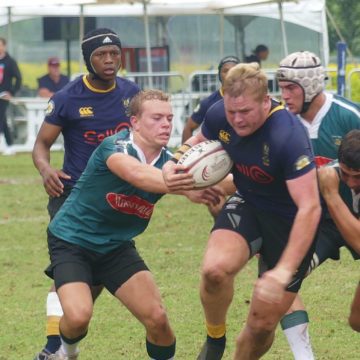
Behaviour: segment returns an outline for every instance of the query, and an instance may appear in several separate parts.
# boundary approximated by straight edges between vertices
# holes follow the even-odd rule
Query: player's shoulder
[[[207,115],[220,116],[225,116],[225,111],[224,102],[223,98],[221,98],[216,101],[212,103],[210,107],[208,108]]]
[[[334,95],[330,95],[332,106],[337,107],[341,111],[347,113],[345,112],[351,113],[360,117],[360,106],[357,104],[339,95],[333,94]]]
[[[281,102],[275,99],[271,99],[271,107],[269,112],[268,119],[271,119],[271,123],[273,127],[277,127],[286,129],[288,126],[286,125],[290,125],[289,128],[296,127],[300,126],[301,125],[300,121],[298,121],[297,117],[288,110],[286,108]]]
[[[292,146],[296,143],[310,142],[308,135],[304,126],[295,115],[285,108],[283,104],[279,102],[273,100],[271,109],[268,117],[268,121],[265,122],[264,130],[264,134],[267,134],[268,140],[273,144],[280,147],[285,146]]]
[[[86,92],[87,92],[87,88],[84,82],[83,77],[85,76],[80,76],[70,81],[62,88],[54,94],[52,98],[54,102],[59,103],[71,101],[72,98],[80,96]]]
[[[126,78],[117,76],[116,79],[116,83],[118,88],[122,91],[126,93],[129,93],[134,95],[140,91],[140,89],[138,85],[134,82]]]

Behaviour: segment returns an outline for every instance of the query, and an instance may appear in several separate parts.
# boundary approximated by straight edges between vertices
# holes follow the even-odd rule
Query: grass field
[[[44,343],[45,321],[45,299],[51,281],[42,273],[48,262],[45,233],[48,219],[46,209],[47,198],[39,176],[33,166],[30,154],[19,154],[13,157],[0,156],[0,333],[0,360],[30,360]],[[198,295],[199,271],[204,248],[212,221],[205,208],[199,205],[193,205],[183,198],[175,196],[167,196],[160,201],[147,232],[137,239],[137,247],[154,274],[166,304],[171,322],[177,337],[177,360],[194,360],[205,336],[202,311]],[[301,292],[311,320],[311,334],[313,346],[317,359],[336,360],[356,360],[360,358],[360,338],[358,333],[353,332],[346,323],[350,304],[359,276],[359,267],[344,249],[341,262],[329,261],[304,282]],[[88,336],[81,344],[81,360],[95,360],[105,358],[109,360],[146,360],[144,331],[137,321],[108,293],[104,292],[97,301]],[[228,345],[224,359],[231,359],[236,335],[243,325],[247,312],[252,286],[256,276],[256,261],[251,261],[237,279],[235,296],[228,318]],[[278,330],[272,350],[263,358],[271,360],[292,359],[291,353],[281,330]],[[53,153],[52,157],[55,164],[61,164],[62,153]]]

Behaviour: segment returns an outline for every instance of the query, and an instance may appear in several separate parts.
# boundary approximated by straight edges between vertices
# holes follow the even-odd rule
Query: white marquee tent
[[[9,24],[22,19],[37,16],[78,16],[82,18],[88,16],[144,17],[144,44],[150,53],[149,49],[151,45],[149,33],[148,18],[161,16],[218,14],[220,18],[233,15],[244,15],[269,18],[279,20],[283,46],[283,54],[286,55],[288,51],[288,41],[285,29],[284,22],[295,24],[314,31],[320,34],[322,39],[318,52],[327,65],[329,57],[329,52],[325,6],[325,0],[296,0],[292,1],[276,0],[45,0],[32,0],[30,5],[28,0],[2,0],[0,4],[0,25]],[[8,25],[8,36],[11,37],[11,26]],[[221,41],[219,50],[221,57],[223,49]],[[223,29],[221,24],[219,30],[221,39]],[[151,72],[151,61],[148,68]],[[80,38],[84,35],[80,32]]]

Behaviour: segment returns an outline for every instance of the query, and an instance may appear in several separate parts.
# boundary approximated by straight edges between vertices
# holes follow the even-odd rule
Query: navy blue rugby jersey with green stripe
[[[107,137],[129,127],[129,117],[127,113],[127,108],[132,97],[139,92],[138,86],[129,80],[117,77],[114,86],[106,90],[95,89],[87,80],[85,75],[75,79],[54,95],[49,102],[44,121],[50,124],[61,126],[64,139],[64,147],[65,151],[63,168],[64,172],[71,176],[70,180],[62,179],[64,184],[73,185],[84,170],[90,156],[96,147]]]
[[[286,181],[299,177],[312,170],[315,166],[310,140],[303,125],[297,118],[276,101],[272,101],[272,108],[264,124],[251,135],[244,137],[238,136],[227,121],[224,106],[224,100],[215,103],[207,113],[201,129],[204,136],[212,140],[219,140],[234,162],[234,166],[232,170],[236,187],[246,201],[259,209],[272,212],[281,216],[293,219],[297,212],[297,208],[288,191]]]
[[[164,195],[144,191],[137,188],[112,173],[106,165],[107,158],[118,151],[134,157],[144,163],[145,157],[140,148],[137,148],[127,130],[106,138],[94,152],[89,160],[87,167],[74,187],[70,195],[52,221],[49,226],[49,230],[57,237],[63,240],[100,253],[108,253],[123,243],[132,239],[143,232],[147,227],[153,212],[154,204]],[[170,159],[172,155],[167,149],[163,148],[156,159],[151,164],[157,168],[161,169],[164,163]]]

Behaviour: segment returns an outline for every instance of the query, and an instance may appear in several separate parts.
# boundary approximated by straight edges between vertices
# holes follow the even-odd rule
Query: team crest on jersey
[[[311,162],[309,157],[305,155],[302,155],[296,160],[295,165],[295,169],[298,171],[304,168],[310,164]]]
[[[230,134],[224,130],[220,130],[219,135],[219,140],[225,143],[229,143],[230,141]]]
[[[340,136],[332,136],[332,140],[335,146],[339,147],[342,141],[342,137]]]
[[[53,100],[50,100],[47,105],[46,112],[45,111],[46,116],[49,116],[53,114],[55,109],[55,104]]]
[[[94,116],[93,109],[93,108],[89,106],[87,107],[83,107],[79,108],[79,111],[80,117],[90,117]]]
[[[123,194],[109,193],[106,195],[106,199],[110,206],[115,210],[126,214],[138,216],[139,218],[146,219],[150,219],[155,205],[135,195],[128,196],[128,195]]]
[[[130,102],[130,98],[127,98],[122,100],[123,104],[124,107],[127,108],[128,108]]]
[[[263,146],[263,150],[262,159],[263,165],[268,166],[270,166],[269,153],[269,145],[266,143],[264,143]]]

